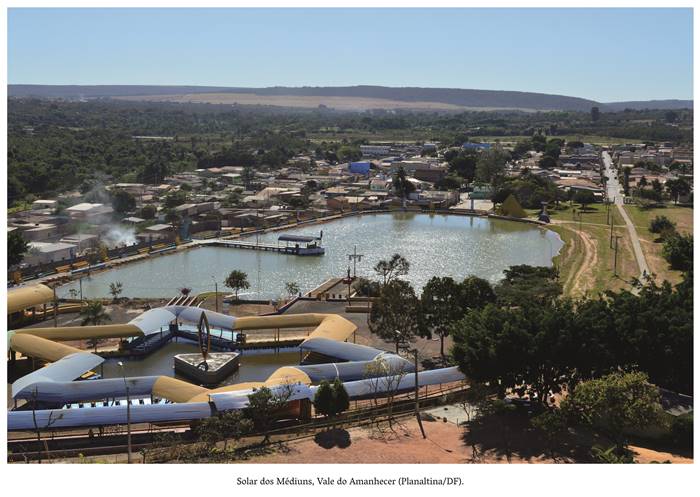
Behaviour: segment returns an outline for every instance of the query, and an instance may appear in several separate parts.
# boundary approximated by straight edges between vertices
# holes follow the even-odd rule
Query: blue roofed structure
[[[363,162],[351,162],[348,167],[350,173],[357,174],[368,175],[370,170],[370,163],[365,161]]]
[[[491,145],[487,143],[479,143],[467,142],[462,145],[462,148],[467,149],[482,149],[486,150],[491,148]]]

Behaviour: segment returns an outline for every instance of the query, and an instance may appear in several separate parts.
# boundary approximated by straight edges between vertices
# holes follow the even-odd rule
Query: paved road
[[[635,227],[623,206],[623,193],[612,164],[612,160],[608,152],[603,152],[602,156],[605,168],[605,175],[607,178],[606,186],[608,199],[613,201],[625,222],[632,244],[633,249],[639,268],[641,278],[646,274],[650,273],[644,254],[642,250],[640,241]]]

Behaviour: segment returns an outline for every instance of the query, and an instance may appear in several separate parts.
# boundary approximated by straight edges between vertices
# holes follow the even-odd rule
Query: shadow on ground
[[[316,434],[314,440],[316,444],[325,449],[330,449],[336,447],[342,449],[349,447],[351,444],[351,438],[349,432],[344,429],[335,428],[323,431]]]
[[[471,447],[471,462],[480,462],[484,459],[504,459],[509,462],[513,459],[529,461],[542,460],[565,463],[593,463],[590,453],[591,441],[582,439],[571,433],[563,434],[557,437],[555,442],[548,440],[542,433],[530,424],[530,419],[526,414],[494,414],[482,416],[474,420],[462,424],[463,428],[462,440],[467,447]]]

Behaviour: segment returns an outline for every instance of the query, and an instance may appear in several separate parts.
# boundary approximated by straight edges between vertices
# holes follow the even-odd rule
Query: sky
[[[692,9],[16,9],[8,10],[8,83],[13,84],[87,84],[203,85],[240,87],[385,85],[527,91],[583,97],[602,102],[693,97]]]

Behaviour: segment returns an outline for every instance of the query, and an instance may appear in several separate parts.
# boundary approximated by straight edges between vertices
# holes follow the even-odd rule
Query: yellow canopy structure
[[[42,284],[38,284],[14,289],[8,291],[8,315],[29,308],[52,302],[54,298],[53,290],[47,286]]]

